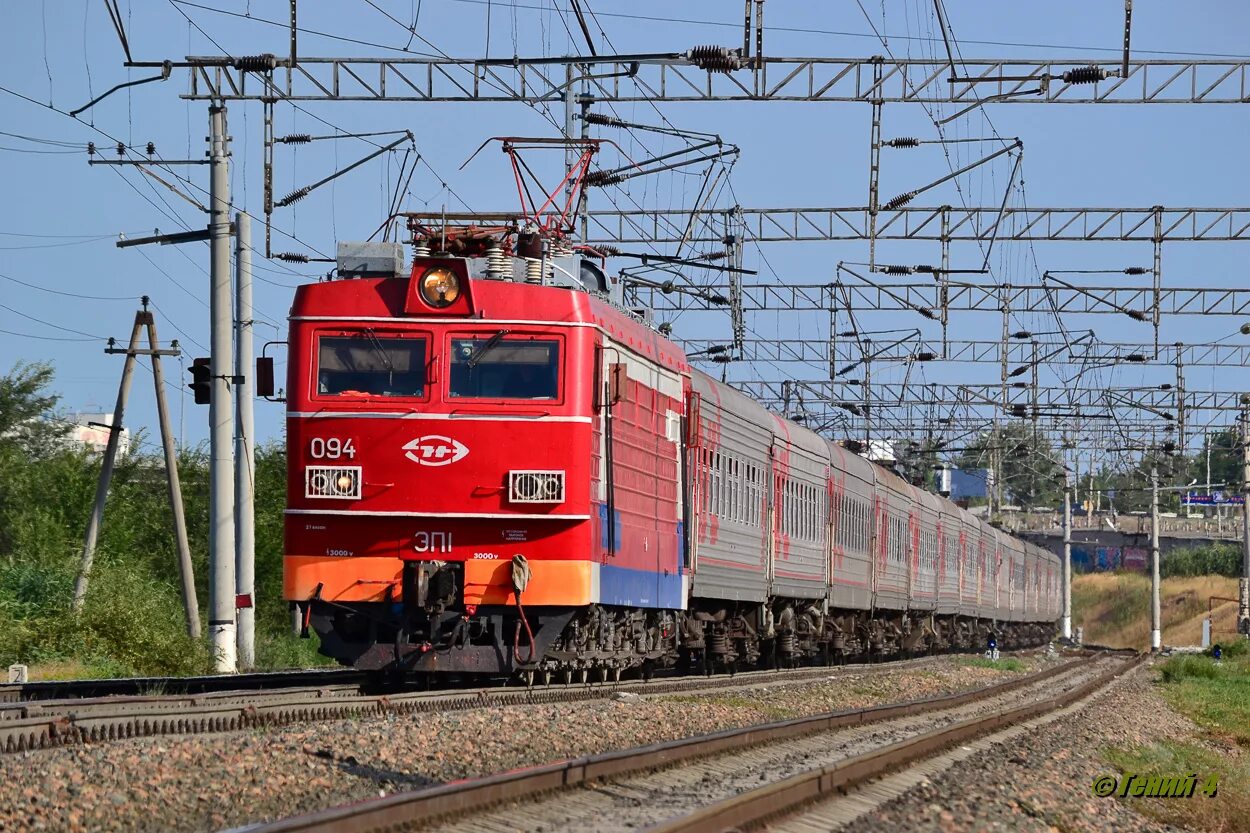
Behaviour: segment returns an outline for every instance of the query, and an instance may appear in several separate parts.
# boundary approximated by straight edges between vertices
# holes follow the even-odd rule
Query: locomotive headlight
[[[426,272],[420,279],[420,291],[423,299],[432,306],[439,308],[447,307],[456,301],[461,295],[460,278],[449,269],[441,267],[435,267]]]
[[[348,472],[340,475],[336,481],[336,487],[340,493],[350,494],[355,492],[355,474]]]

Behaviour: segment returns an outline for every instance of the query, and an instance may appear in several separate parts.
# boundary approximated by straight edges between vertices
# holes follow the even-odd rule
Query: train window
[[[559,392],[559,340],[524,337],[507,337],[502,329],[495,334],[452,339],[450,379],[447,392],[450,398],[476,398],[542,400],[556,400]]]
[[[420,397],[425,396],[427,340],[423,338],[379,336],[370,329],[354,335],[320,337],[318,347],[317,390],[318,395],[343,396]]]

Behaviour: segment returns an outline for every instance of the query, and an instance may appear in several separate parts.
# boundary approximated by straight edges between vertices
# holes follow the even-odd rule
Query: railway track
[[[258,691],[279,688],[315,687],[330,685],[364,684],[368,678],[365,673],[350,669],[329,668],[321,670],[304,670],[250,673],[235,675],[211,675],[188,677],[146,677],[78,680],[55,680],[0,684],[0,704],[42,700],[120,696],[141,696],[157,694],[188,695],[247,690]]]
[[[345,679],[328,674],[325,685],[289,685],[306,679],[298,675],[267,675],[285,684],[273,691],[221,690],[182,694],[143,694],[0,703],[0,752],[13,752],[147,736],[196,734],[278,726],[305,721],[457,710],[482,707],[563,702],[607,698],[623,693],[647,696],[808,681],[840,673],[885,673],[937,663],[941,655],[883,663],[748,672],[700,677],[668,678],[593,684],[579,683],[538,687],[494,687],[452,690],[366,693],[352,671]]]
[[[791,720],[586,757],[462,781],[242,828],[250,833],[318,833],[418,829],[454,833],[500,828],[512,831],[569,829],[634,830],[650,825],[665,831],[722,831],[740,827],[748,818],[769,819],[828,791],[827,783],[856,784],[914,758],[1080,699],[1138,661],[1093,654],[1043,671],[970,692]]]

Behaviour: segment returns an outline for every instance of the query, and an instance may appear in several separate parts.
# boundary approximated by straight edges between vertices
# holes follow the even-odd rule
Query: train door
[[[790,508],[785,504],[786,492],[785,486],[788,475],[788,458],[783,462],[782,455],[787,452],[778,448],[775,437],[769,448],[768,461],[770,474],[768,491],[769,529],[765,541],[766,580],[769,594],[773,595],[776,575],[776,563],[778,559],[787,557],[789,542],[782,521],[785,513]]]
[[[701,496],[699,479],[696,475],[696,462],[702,451],[701,408],[701,394],[687,389],[685,406],[681,422],[681,433],[683,440],[680,446],[680,465],[682,480],[679,491],[682,501],[682,570],[688,574],[693,572],[696,563],[698,538],[695,519]]]

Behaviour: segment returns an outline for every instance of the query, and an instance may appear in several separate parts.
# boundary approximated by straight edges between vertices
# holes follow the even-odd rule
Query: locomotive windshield
[[[405,397],[423,397],[425,392],[427,344],[424,338],[379,337],[370,329],[351,336],[324,336],[319,339],[318,393],[322,395]]]
[[[558,340],[508,336],[502,330],[491,335],[453,339],[451,368],[448,395],[453,398],[499,398],[537,400],[558,398],[559,361],[559,344]]]

